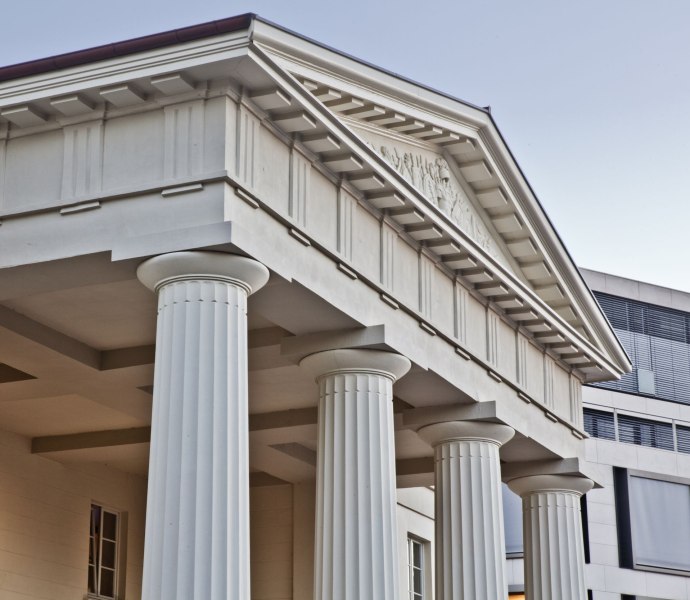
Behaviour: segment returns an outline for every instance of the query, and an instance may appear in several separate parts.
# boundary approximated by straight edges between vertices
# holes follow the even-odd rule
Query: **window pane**
[[[422,590],[422,571],[415,569],[414,576],[414,585],[413,590],[415,594],[422,595],[423,591]]]
[[[104,540],[102,548],[102,565],[109,568],[114,569],[115,567],[116,546],[114,542]]]
[[[413,563],[415,567],[421,568],[422,560],[422,551],[421,544],[417,542],[413,542]]]
[[[690,428],[681,426],[676,426],[677,446],[679,452],[690,453]]]
[[[88,572],[88,592],[91,594],[97,594],[96,583],[96,571],[95,566],[90,566]]]
[[[117,540],[117,515],[106,511],[104,511],[103,520],[103,535],[105,539],[113,540]]]
[[[605,439],[614,440],[615,438],[614,418],[613,413],[586,408],[583,413],[584,419],[584,428],[587,433],[593,437]]]
[[[623,442],[669,450],[674,450],[673,437],[673,430],[670,423],[657,422],[619,414],[618,418],[619,436],[619,440]]]
[[[690,570],[690,486],[632,476],[629,483],[631,520],[635,558],[637,564],[643,565],[685,570]]]
[[[88,584],[89,593],[98,594],[97,585],[97,576],[98,564],[100,560],[99,554],[100,546],[100,527],[101,511],[100,507],[96,505],[91,505],[90,524],[89,555]]]
[[[114,597],[114,571],[103,568],[101,570],[100,595],[108,597]]]
[[[523,553],[522,505],[522,501],[520,497],[509,489],[507,485],[502,485],[505,538],[506,554]]]

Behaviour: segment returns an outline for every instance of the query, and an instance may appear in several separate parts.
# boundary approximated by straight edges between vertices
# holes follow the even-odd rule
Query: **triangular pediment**
[[[605,379],[628,370],[628,359],[486,110],[465,104],[328,50],[318,48],[308,40],[292,38],[287,31],[273,31],[267,23],[266,28],[253,32],[260,64],[271,67],[273,80],[282,80],[285,105],[273,113],[276,126],[289,122],[288,134],[318,156],[322,164],[363,195],[363,199],[401,225],[403,229],[465,281],[573,367],[581,371],[587,380]]]
[[[333,116],[399,176],[414,187],[423,197],[504,268],[521,281],[586,338],[589,334],[558,278],[557,269],[552,268],[539,242],[540,236],[533,230],[512,196],[508,186],[479,136],[435,126],[418,116],[412,117],[385,106],[370,102],[310,80],[302,80],[303,85],[332,112]]]

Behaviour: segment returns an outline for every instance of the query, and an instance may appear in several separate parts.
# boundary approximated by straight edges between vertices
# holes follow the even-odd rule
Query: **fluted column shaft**
[[[144,284],[158,292],[158,314],[142,599],[147,600],[246,600],[250,598],[249,550],[247,348],[246,303],[248,294],[266,283],[268,273],[264,266],[250,259],[219,253],[181,252],[152,258],[141,265],[137,274]]]
[[[300,363],[316,376],[320,393],[317,480],[315,565],[315,598],[322,600],[398,600],[395,458],[392,399],[392,383],[409,369],[410,363],[406,358],[394,354],[368,350],[333,350],[309,356]]]
[[[505,576],[505,550],[499,448],[514,435],[513,429],[503,425],[479,422],[447,422],[426,426],[419,430],[418,434],[435,448],[436,600],[494,600],[507,597],[507,586]]]
[[[580,497],[593,486],[593,482],[585,478],[571,476],[539,475],[514,479],[508,483],[509,487],[522,497],[525,583],[526,599],[531,600],[587,600],[584,573],[584,551],[581,520]]]

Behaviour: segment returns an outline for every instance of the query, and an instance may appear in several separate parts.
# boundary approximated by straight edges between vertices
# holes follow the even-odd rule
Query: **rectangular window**
[[[90,597],[101,599],[112,599],[116,598],[118,583],[118,568],[120,533],[120,516],[118,512],[107,509],[100,505],[92,504],[90,520],[89,557],[88,582],[88,593]]]
[[[619,441],[639,445],[668,450],[674,450],[673,428],[670,423],[658,422],[620,414],[618,416],[618,427]]]
[[[629,489],[633,546],[635,559],[637,565],[690,571],[690,487],[686,485],[641,477],[631,476],[629,480]]]
[[[412,537],[408,537],[408,578],[409,600],[423,600],[427,597],[424,592],[425,584],[424,571],[425,567],[424,562],[424,543]]]
[[[593,293],[632,362],[634,370],[615,381],[598,383],[593,385],[625,392],[649,395],[662,399],[690,404],[690,313],[602,293]]]
[[[590,436],[603,439],[615,440],[615,434],[614,417],[613,413],[588,408],[584,408],[584,429]]]
[[[660,480],[656,475],[616,468],[614,472],[621,567],[649,569],[659,571],[690,572],[690,482],[682,480]]]

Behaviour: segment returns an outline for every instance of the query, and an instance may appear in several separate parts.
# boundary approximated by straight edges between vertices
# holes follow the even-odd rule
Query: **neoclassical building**
[[[529,600],[586,599],[580,497],[600,482],[585,462],[582,384],[617,379],[632,368],[628,358],[518,166],[489,112],[367,64],[250,15],[241,16],[0,69],[0,595],[3,599],[238,600],[496,600],[523,589],[508,585],[503,509],[504,483],[523,499],[524,592]]]

